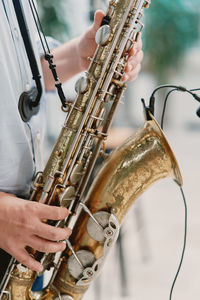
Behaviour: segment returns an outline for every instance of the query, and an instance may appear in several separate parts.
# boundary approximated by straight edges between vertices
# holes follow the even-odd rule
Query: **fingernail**
[[[72,229],[70,228],[68,228],[68,231],[71,236],[72,233]]]
[[[69,237],[72,233],[72,229],[68,227],[66,227],[66,229]]]
[[[66,241],[62,241],[63,245],[63,250],[61,251],[64,251],[66,247]]]

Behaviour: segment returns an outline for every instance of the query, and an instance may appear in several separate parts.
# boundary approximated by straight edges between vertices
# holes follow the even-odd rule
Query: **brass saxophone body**
[[[85,202],[86,206],[92,214],[92,216],[83,210],[80,215],[73,230],[70,240],[73,250],[80,261],[84,261],[84,268],[78,261],[72,253],[69,247],[66,251],[53,285],[63,293],[71,295],[74,300],[80,300],[92,281],[100,271],[106,256],[111,247],[115,242],[118,236],[120,226],[129,209],[137,198],[154,183],[161,179],[168,177],[172,177],[180,187],[182,184],[182,177],[177,162],[171,149],[162,131],[154,119],[146,122],[143,128],[139,130],[136,134],[130,137],[119,147],[113,152],[104,164],[93,183],[87,196]]]
[[[90,283],[100,270],[111,245],[116,241],[121,223],[132,203],[152,184],[159,179],[170,176],[181,186],[182,180],[177,162],[159,126],[153,118],[145,123],[144,127],[109,156],[85,198],[86,187],[97,158],[103,150],[103,146],[116,109],[121,99],[126,86],[122,80],[128,56],[128,52],[141,33],[143,26],[140,20],[143,8],[148,6],[149,0],[117,0],[110,2],[104,23],[97,32],[96,39],[98,46],[85,75],[79,79],[76,85],[77,97],[74,103],[70,105],[67,117],[44,171],[38,174],[33,182],[30,200],[47,204],[67,207],[72,213],[66,220],[51,224],[59,227],[68,226],[72,228],[73,232],[69,240],[66,240],[66,250],[57,257],[53,254],[42,254],[31,249],[30,253],[42,261],[45,270],[53,269],[53,273],[47,287],[37,293],[31,291],[32,285],[37,274],[12,260],[1,284],[0,299],[7,300],[51,300],[55,299],[80,300],[88,288]]]

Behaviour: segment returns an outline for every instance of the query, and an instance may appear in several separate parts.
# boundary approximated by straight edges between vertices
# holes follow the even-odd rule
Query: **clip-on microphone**
[[[29,62],[33,77],[33,81],[34,79],[37,87],[33,87],[28,91],[23,92],[20,96],[18,106],[19,112],[21,117],[24,122],[28,122],[31,118],[34,115],[38,113],[39,109],[40,100],[42,93],[41,75],[40,75],[37,63],[32,45],[27,24],[25,18],[23,8],[20,0],[13,0],[13,3],[20,30],[24,43]]]

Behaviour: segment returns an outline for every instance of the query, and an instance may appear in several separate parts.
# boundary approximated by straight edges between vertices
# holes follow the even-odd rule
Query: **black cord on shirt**
[[[57,74],[56,67],[56,66],[53,61],[53,56],[51,52],[50,53],[50,48],[49,46],[45,35],[44,32],[35,4],[33,0],[28,0],[37,30],[41,43],[44,53],[44,57],[47,62],[48,62],[50,70],[51,70],[55,83],[55,86],[57,89],[58,94],[62,104],[62,106],[65,110],[66,109],[69,103],[66,98],[64,94],[64,92],[62,88],[62,84]]]

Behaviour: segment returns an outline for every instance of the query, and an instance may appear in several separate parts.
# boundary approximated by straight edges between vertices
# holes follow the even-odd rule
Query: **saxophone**
[[[67,249],[58,255],[38,252],[30,248],[30,254],[43,263],[44,270],[52,270],[52,275],[47,286],[41,292],[32,292],[31,287],[37,275],[34,271],[28,269],[12,259],[2,282],[0,299],[7,300],[51,300],[55,299],[76,300],[82,299],[90,284],[100,271],[109,250],[117,238],[121,224],[128,210],[135,200],[151,185],[160,179],[167,177],[172,177],[178,185],[182,186],[182,177],[175,157],[163,133],[154,118],[150,114],[142,129],[128,139],[108,157],[86,195],[86,189],[92,171],[99,155],[104,153],[104,144],[116,109],[123,95],[126,85],[122,80],[130,48],[140,35],[144,25],[140,20],[142,16],[143,8],[149,6],[150,0],[117,0],[110,1],[107,13],[102,25],[97,32],[96,39],[98,46],[88,70],[76,83],[77,97],[74,103],[70,104],[69,111],[60,134],[43,172],[37,174],[32,184],[32,191],[30,200],[52,205],[67,207],[72,213],[63,221],[55,222],[51,225],[60,227],[67,226],[73,229],[72,235],[66,241]]]

